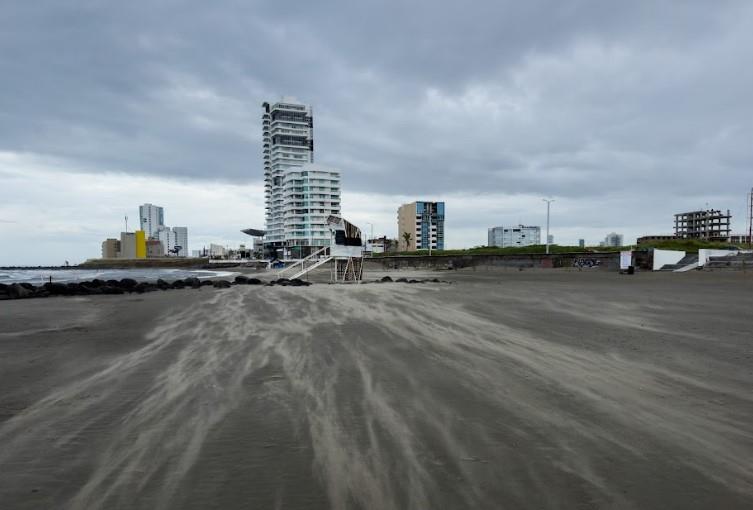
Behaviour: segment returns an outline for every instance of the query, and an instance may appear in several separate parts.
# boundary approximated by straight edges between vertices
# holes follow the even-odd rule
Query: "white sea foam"
[[[0,273],[0,282],[8,284],[13,283],[29,283],[37,285],[50,281],[64,283],[86,281],[96,279],[108,280],[113,279],[131,278],[140,281],[155,281],[160,278],[169,280],[173,280],[194,277],[202,279],[215,278],[227,278],[239,274],[238,272],[222,270],[160,268],[145,268],[141,269],[84,270],[80,269],[30,269],[6,270]]]

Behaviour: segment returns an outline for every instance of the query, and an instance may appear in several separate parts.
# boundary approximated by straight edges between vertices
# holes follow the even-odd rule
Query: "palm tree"
[[[403,238],[405,242],[406,246],[406,250],[408,250],[409,249],[412,236],[410,232],[404,232],[403,234]]]

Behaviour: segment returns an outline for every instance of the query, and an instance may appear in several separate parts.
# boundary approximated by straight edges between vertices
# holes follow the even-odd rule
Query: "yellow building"
[[[145,231],[141,230],[135,230],[135,258],[140,259],[145,259],[147,254],[146,247],[146,240]]]

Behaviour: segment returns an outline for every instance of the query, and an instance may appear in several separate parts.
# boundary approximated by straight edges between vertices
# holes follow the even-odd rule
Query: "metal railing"
[[[306,257],[293,264],[278,271],[278,277],[284,277],[283,275],[292,269],[300,266],[299,270],[296,273],[296,278],[299,274],[303,274],[314,267],[306,268],[306,264],[308,261],[310,266],[318,264],[323,257],[329,258],[328,251],[330,246],[325,246]]]

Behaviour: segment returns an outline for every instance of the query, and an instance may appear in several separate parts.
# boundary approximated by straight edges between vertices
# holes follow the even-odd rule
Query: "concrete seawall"
[[[202,268],[208,264],[209,259],[205,258],[175,257],[166,257],[162,258],[130,259],[89,259],[76,267],[80,269],[123,269],[146,268]]]
[[[494,254],[454,255],[438,255],[434,256],[422,255],[389,256],[367,259],[367,267],[385,269],[457,269],[469,267],[533,268],[592,268],[604,270],[619,270],[619,252],[609,252],[607,253],[574,253],[540,254]]]

